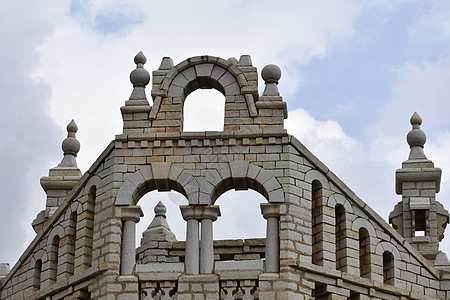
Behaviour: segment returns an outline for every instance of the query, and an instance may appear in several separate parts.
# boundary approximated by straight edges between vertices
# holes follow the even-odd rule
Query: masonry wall
[[[450,298],[448,280],[442,280],[440,273],[298,141],[283,130],[283,121],[287,116],[287,109],[276,88],[277,69],[272,67],[264,77],[266,89],[262,96],[258,95],[255,69],[247,57],[237,62],[206,56],[186,60],[176,66],[166,59],[153,75],[152,92],[153,106],[149,105],[144,94],[145,77],[132,79],[134,92],[122,110],[125,131],[117,136],[75,186],[62,191],[58,209],[43,224],[36,237],[6,278],[1,280],[0,299],[106,299],[110,300],[133,299],[242,299],[443,299]],[[140,198],[148,192],[176,190],[188,199],[190,206],[212,206],[220,195],[231,189],[241,190],[252,189],[260,193],[274,208],[273,216],[279,226],[275,236],[277,243],[276,261],[278,270],[267,272],[267,252],[269,239],[237,241],[216,241],[212,274],[189,274],[186,270],[186,244],[182,241],[164,241],[143,245],[137,250],[137,262],[129,274],[123,274],[125,225],[131,218],[124,213],[126,207],[137,208]],[[182,132],[184,98],[195,88],[216,88],[225,94],[225,132]],[[139,70],[146,61],[141,57],[136,59]]]
[[[269,292],[281,295],[311,294],[320,278],[310,275],[301,276],[297,267],[312,263],[312,220],[310,212],[312,207],[312,182],[316,180],[322,183],[322,221],[330,226],[323,226],[323,262],[318,264],[322,269],[335,269],[336,265],[330,262],[342,260],[341,271],[356,277],[360,276],[359,259],[358,231],[362,226],[370,232],[371,271],[365,283],[370,286],[383,281],[382,253],[386,250],[391,251],[395,258],[395,276],[391,284],[402,294],[401,290],[411,291],[410,296],[419,299],[423,294],[433,298],[446,298],[441,291],[437,271],[414,250],[404,248],[401,244],[401,237],[381,220],[373,220],[373,214],[370,218],[366,207],[362,206],[340,189],[297,150],[298,145],[290,143],[287,135],[268,135],[251,138],[232,135],[227,139],[216,137],[205,138],[199,135],[190,136],[179,134],[180,139],[157,140],[155,136],[149,136],[146,142],[116,140],[115,148],[94,171],[89,181],[98,183],[93,231],[92,268],[80,268],[80,258],[76,266],[69,266],[70,262],[65,262],[57,269],[59,281],[53,283],[50,278],[51,236],[60,229],[62,242],[59,247],[64,249],[68,242],[70,209],[64,213],[61,208],[60,217],[54,221],[52,229],[40,234],[41,241],[30,250],[13,277],[2,289],[2,299],[15,299],[33,294],[38,297],[50,294],[56,299],[63,299],[71,290],[67,286],[84,293],[88,290],[92,299],[101,299],[114,294],[118,296],[123,292],[118,287],[117,279],[120,267],[121,228],[122,222],[114,202],[118,190],[125,179],[141,167],[156,161],[169,161],[193,174],[199,182],[209,170],[213,170],[230,161],[242,160],[259,166],[273,174],[282,185],[286,195],[280,220],[280,259],[281,269],[280,278],[268,280]],[[334,215],[337,203],[345,207],[345,235],[342,245],[344,252],[337,252],[335,247]],[[87,202],[88,196],[85,188],[81,189],[67,208],[82,206],[77,232],[90,231],[89,221],[82,221],[89,208]],[[33,285],[33,262],[40,258],[43,260],[40,291],[36,293]],[[71,284],[75,278],[88,278],[84,286]],[[95,272],[100,272],[92,283],[88,279]],[[89,254],[78,251],[77,254],[89,257]],[[59,289],[65,289],[63,294],[54,293]],[[60,260],[65,261],[64,255],[60,255]],[[336,252],[342,257],[336,257]]]

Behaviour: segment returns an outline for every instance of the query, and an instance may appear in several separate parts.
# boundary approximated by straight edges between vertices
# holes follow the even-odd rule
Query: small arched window
[[[336,269],[342,271],[346,265],[346,245],[345,241],[346,235],[346,212],[344,206],[340,204],[336,204],[335,209],[335,230],[336,252]]]
[[[370,240],[370,236],[366,228],[361,227],[359,230],[359,256],[360,272],[360,276],[364,278],[370,278],[371,268],[371,261]]]
[[[50,266],[50,272],[49,277],[52,282],[56,282],[58,276],[59,256],[60,242],[60,238],[57,234],[53,239],[51,245],[49,254]]]
[[[67,276],[73,275],[74,271],[75,257],[75,252],[77,240],[77,229],[78,215],[76,211],[75,211],[70,214],[69,223],[70,232],[68,237],[67,246],[67,251],[66,255],[68,255],[68,259],[67,261],[68,265],[66,269],[68,273]]]
[[[393,285],[394,273],[394,258],[391,252],[387,251],[385,251],[382,256],[383,262],[383,283]]]
[[[323,218],[322,195],[322,185],[319,181],[315,180],[312,183],[312,263],[318,265],[323,265]]]
[[[94,219],[95,207],[97,188],[95,185],[90,188],[88,195],[87,208],[84,215],[86,219],[86,231],[87,233],[84,238],[82,244],[87,251],[83,251],[84,255],[83,265],[82,270],[92,266],[92,257],[93,237]],[[78,257],[78,255],[75,256]],[[76,251],[77,253],[77,248]]]
[[[43,260],[39,259],[35,262],[34,268],[33,279],[33,286],[34,290],[40,290],[41,282],[42,265],[42,261]]]

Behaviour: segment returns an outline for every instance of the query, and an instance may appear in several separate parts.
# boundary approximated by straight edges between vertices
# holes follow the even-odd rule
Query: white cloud
[[[2,241],[0,249],[0,262],[6,261],[12,263],[18,258],[35,234],[30,225],[39,210],[43,209],[45,202],[45,195],[39,184],[39,177],[47,174],[50,160],[60,152],[58,143],[63,132],[48,115],[49,98],[51,87],[46,83],[36,81],[30,75],[38,58],[36,51],[36,45],[42,43],[47,36],[51,34],[54,27],[61,18],[58,13],[66,7],[67,3],[63,1],[52,3],[48,1],[35,2],[7,1],[0,2],[0,17],[3,25],[0,29],[0,38],[3,42],[0,48],[0,86],[3,108],[0,123],[0,157],[2,157],[2,171],[0,178],[2,185],[2,191],[0,215],[0,240]],[[17,12],[21,12],[19,18]]]
[[[124,3],[98,2],[83,2],[83,18],[78,15],[66,16],[55,32],[39,49],[40,63],[34,76],[51,85],[52,92],[50,112],[62,128],[74,117],[79,127],[78,137],[82,145],[78,161],[81,168],[85,171],[116,134],[121,132],[122,121],[119,109],[131,93],[132,87],[128,80],[129,73],[135,67],[132,61],[134,56],[139,50],[143,50],[148,59],[146,67],[150,72],[158,67],[162,56],[172,56],[175,64],[191,56],[205,54],[226,57],[249,53],[253,55],[254,65],[260,66],[270,62],[288,66],[283,74],[283,82],[280,87],[286,93],[293,93],[299,78],[296,69],[289,64],[308,62],[312,57],[326,55],[327,49],[352,35],[352,22],[360,9],[355,1],[334,1],[325,6],[312,2],[288,1],[275,6],[269,2],[259,2],[247,7],[241,2],[219,3],[212,7],[209,1],[199,1],[195,4],[183,2],[153,3],[137,3],[124,7]],[[115,34],[103,34],[90,25],[98,14],[106,12],[114,13],[123,11],[126,16],[142,15],[142,23],[132,25]],[[222,12],[212,15],[211,10]]]
[[[401,7],[402,1],[395,2],[382,0],[377,3],[339,0],[333,1],[280,1],[275,5],[270,1],[193,1],[146,2],[140,1],[72,1],[71,15],[69,1],[39,3],[14,1],[2,1],[0,18],[11,27],[0,29],[2,40],[9,41],[0,50],[6,71],[0,72],[0,78],[12,78],[12,82],[18,84],[4,93],[10,102],[18,92],[27,91],[36,98],[34,104],[30,95],[16,98],[29,100],[17,103],[16,113],[27,107],[27,128],[15,131],[9,128],[20,127],[21,122],[12,122],[14,113],[5,126],[11,132],[9,143],[15,143],[16,136],[33,136],[32,142],[24,141],[24,149],[38,145],[44,149],[29,149],[16,159],[28,173],[28,182],[34,181],[34,191],[41,193],[31,199],[37,203],[31,218],[27,214],[25,223],[29,223],[36,212],[44,206],[43,195],[38,184],[39,177],[47,174],[47,169],[62,157],[60,145],[63,138],[62,130],[73,117],[78,124],[79,131],[77,135],[82,147],[78,159],[80,168],[85,171],[117,133],[121,133],[122,121],[119,109],[133,90],[127,76],[134,69],[133,56],[142,49],[148,58],[146,67],[150,72],[158,67],[162,56],[171,56],[175,63],[195,55],[207,54],[224,57],[252,54],[253,64],[260,69],[268,63],[278,64],[284,72],[279,87],[285,99],[296,91],[302,79],[297,66],[328,55],[346,43],[354,34],[356,20],[373,5],[391,12]],[[320,122],[301,109],[291,111],[285,126],[356,192],[385,218],[399,198],[394,193],[394,172],[407,157],[408,149],[404,139],[409,128],[408,119],[415,109],[424,119],[423,127],[430,137],[425,151],[443,170],[450,170],[450,164],[445,153],[449,147],[448,122],[446,117],[450,61],[444,57],[438,62],[412,62],[394,69],[398,79],[393,85],[390,102],[383,115],[368,131],[367,141],[359,141],[349,136],[336,121]],[[447,37],[448,9],[444,1],[438,1],[433,15],[425,16],[411,32],[426,32],[418,36],[435,36],[441,40]],[[103,26],[116,17],[120,17],[123,24],[110,31],[102,30]],[[18,182],[21,175],[17,165],[11,165],[8,177]],[[49,112],[60,128],[47,117],[34,119],[29,115],[44,115]],[[11,11],[21,11],[23,18],[17,19]],[[14,153],[9,152],[5,157],[12,157]],[[33,72],[33,81],[27,76]],[[448,181],[444,174],[443,183]],[[12,190],[8,196],[15,196]]]
[[[289,112],[289,117],[285,123],[286,129],[308,148],[311,152],[323,162],[361,198],[372,207],[385,219],[397,201],[393,190],[395,166],[390,165],[387,161],[374,158],[371,154],[368,145],[365,144],[346,134],[338,122],[332,120],[324,121],[317,120],[308,113],[302,109],[298,109]],[[379,208],[379,202],[382,198],[385,206]]]

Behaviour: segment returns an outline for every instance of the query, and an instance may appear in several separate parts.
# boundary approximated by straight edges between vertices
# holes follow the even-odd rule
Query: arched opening
[[[175,191],[161,192],[154,190],[142,196],[138,203],[142,208],[144,215],[136,225],[136,245],[137,259],[136,263],[141,264],[152,262],[182,262],[184,257],[176,255],[171,255],[173,242],[176,240],[185,240],[186,232],[186,222],[183,220],[179,206],[188,204],[187,199],[180,193]],[[165,221],[169,228],[164,227]],[[160,201],[163,206],[159,206]]]
[[[322,197],[322,185],[319,181],[315,180],[312,183],[312,238],[312,263],[318,265],[323,265],[323,220]]]
[[[220,206],[221,216],[214,223],[214,253],[219,256],[220,260],[264,259],[265,255],[265,242],[267,221],[262,217],[260,203],[267,203],[267,200],[259,193],[251,189],[239,191],[232,189],[219,196],[214,204]],[[244,249],[249,249],[249,251],[244,252]],[[227,240],[230,242],[221,242]]]
[[[81,270],[84,270],[92,266],[92,255],[93,239],[94,217],[97,187],[96,186],[92,186],[89,191],[88,196],[86,209],[82,215],[81,221],[85,220],[85,233],[84,237],[76,247],[75,253],[77,254],[79,250],[83,255],[83,260],[81,264]],[[80,257],[80,255],[76,255],[76,257]],[[82,251],[84,247],[85,251]]]
[[[335,209],[335,233],[336,255],[336,269],[343,271],[346,265],[346,244],[345,240],[346,236],[346,212],[344,206],[340,204],[336,204]]]
[[[155,190],[162,191],[169,191],[173,190],[178,191],[188,198],[186,190],[191,191],[196,187],[197,182],[190,173],[184,171],[179,167],[174,166],[168,163],[156,163],[141,169],[127,179],[120,189],[116,198],[115,204],[121,207],[122,228],[121,261],[121,275],[127,275],[132,274],[134,266],[141,258],[136,259],[136,240],[136,226],[144,215],[142,209],[138,205],[143,203],[142,198],[148,193]],[[158,230],[162,230],[164,234],[168,233],[172,236],[171,240],[175,241],[175,238],[168,225],[164,226],[156,226]],[[146,247],[155,248],[155,243],[144,243]],[[122,191],[124,187],[133,191],[131,195]],[[182,176],[184,184],[177,181],[178,176]],[[177,196],[176,201],[179,203],[183,196]],[[169,174],[177,178],[169,179]],[[161,248],[158,240],[156,247]],[[163,219],[167,223],[165,218],[159,218],[160,222]],[[151,201],[156,205],[158,201]],[[164,215],[167,209],[164,207]],[[160,256],[166,256],[163,252]],[[145,228],[144,233],[149,230]],[[143,249],[141,246],[139,250]]]
[[[69,233],[67,237],[66,246],[66,254],[67,258],[66,263],[65,272],[67,272],[67,276],[73,275],[74,271],[75,257],[75,250],[77,238],[77,231],[78,215],[76,211],[74,211],[70,214],[69,223]]]
[[[214,236],[215,240],[222,239],[251,238],[265,238],[265,234],[266,222],[261,214],[260,203],[266,203],[267,201],[261,194],[253,190],[250,189],[242,191],[230,190],[221,195],[216,201],[215,205],[220,205],[221,215],[214,224]]]
[[[383,264],[383,283],[393,285],[394,273],[394,258],[391,252],[387,251],[385,251],[382,256]]]
[[[183,113],[183,131],[223,131],[224,125],[225,99],[224,95],[216,89],[197,89],[187,96],[184,102]]]
[[[34,268],[33,279],[33,287],[35,291],[39,290],[40,289],[41,281],[42,265],[42,261],[43,260],[39,259],[35,262]]]
[[[370,278],[371,268],[371,260],[370,241],[370,237],[369,233],[366,228],[361,227],[359,230],[359,256],[360,272],[360,276],[364,278]]]
[[[60,237],[57,234],[53,239],[51,245],[49,253],[50,267],[50,271],[49,278],[52,283],[56,282],[58,276],[59,262]]]

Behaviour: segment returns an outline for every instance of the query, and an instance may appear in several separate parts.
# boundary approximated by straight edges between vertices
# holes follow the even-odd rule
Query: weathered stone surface
[[[262,96],[258,94],[257,71],[248,55],[227,60],[207,55],[190,58],[174,66],[171,58],[164,58],[159,69],[153,72],[152,92],[153,106],[149,106],[144,89],[149,81],[144,66],[146,59],[140,52],[135,59],[137,67],[132,76],[133,94],[121,109],[124,125],[123,130],[82,177],[74,159],[80,147],[75,138],[76,127],[72,122],[68,127],[68,137],[63,143],[64,159],[40,181],[47,195],[46,206],[32,223],[38,234],[13,268],[0,263],[0,299],[256,299],[446,299],[450,298],[450,262],[438,247],[450,215],[436,199],[440,186],[441,170],[424,156],[424,134],[420,129],[421,120],[416,113],[411,120],[413,128],[407,139],[411,149],[409,158],[396,173],[396,191],[403,196],[390,215],[394,230],[302,144],[286,132],[282,123],[287,116],[287,106],[276,88],[282,72],[274,65],[264,68],[263,77],[266,87]],[[266,221],[267,238],[213,241],[214,222],[220,215],[220,207],[214,204],[222,194],[232,189],[237,190],[251,189],[261,194],[268,202],[261,205],[261,212]],[[224,129],[216,132],[183,132],[183,107],[186,96],[198,88],[217,88],[225,97]],[[181,206],[187,229],[187,241],[177,241],[170,230],[162,203],[155,206],[155,218],[143,234],[139,248],[135,248],[135,225],[142,216],[138,203],[145,194],[154,190],[163,191],[175,190],[188,200],[188,205]]]

